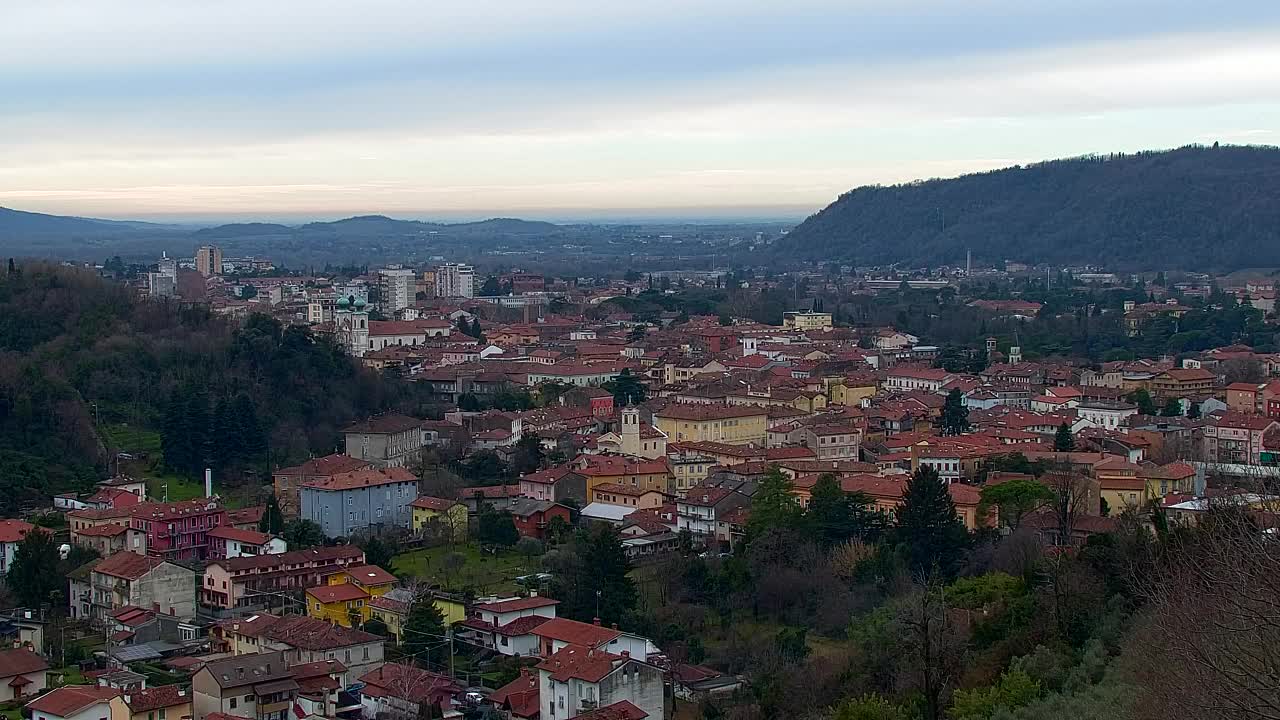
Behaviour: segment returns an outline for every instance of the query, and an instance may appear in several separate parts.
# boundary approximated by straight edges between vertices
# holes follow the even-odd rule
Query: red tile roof
[[[420,428],[423,422],[419,419],[397,414],[385,414],[372,417],[348,427],[342,432],[353,434],[397,434]]]
[[[26,649],[13,649],[0,651],[0,678],[7,678],[18,675],[36,672],[42,672],[49,669],[48,663],[34,652]]]
[[[343,583],[338,585],[321,586],[306,589],[306,594],[313,597],[318,601],[325,604],[339,602],[347,602],[369,598],[369,594],[353,583]]]
[[[272,475],[323,476],[346,472],[350,472],[369,466],[368,462],[342,454],[336,454],[309,460],[299,465],[274,471]]]
[[[521,670],[521,675],[515,680],[501,687],[489,696],[489,701],[496,706],[510,711],[513,716],[524,718],[532,718],[539,715],[540,703],[539,676],[526,668]]]
[[[594,648],[609,643],[621,635],[620,631],[613,629],[563,618],[554,618],[550,622],[542,624],[535,632],[538,636],[548,639],[564,642],[568,644]]]
[[[728,419],[767,415],[767,410],[762,407],[747,405],[725,405],[690,403],[673,403],[654,413],[655,417],[694,421],[700,421],[720,419]]]
[[[130,580],[137,580],[165,562],[163,559],[140,555],[127,551],[120,551],[99,562],[94,568],[94,572]]]
[[[167,708],[192,702],[191,692],[179,685],[160,685],[141,690],[132,691],[125,695],[127,707],[134,713],[147,712],[162,708]]]
[[[627,700],[624,700],[575,716],[575,720],[643,720],[648,717],[647,713]]]
[[[74,535],[85,537],[114,537],[126,533],[129,528],[125,525],[110,523],[97,525],[74,531]]]
[[[438,511],[444,511],[454,506],[460,504],[455,500],[426,496],[420,496],[410,503],[410,507]]]
[[[20,520],[10,519],[0,521],[0,542],[7,543],[19,542],[26,534],[32,530],[35,526]]]
[[[107,702],[113,698],[122,694],[118,689],[93,685],[73,685],[58,688],[28,703],[25,707],[33,711],[59,717],[68,717],[96,703]]]
[[[344,572],[359,584],[365,586],[390,584],[397,581],[395,576],[381,567],[374,565],[360,565],[346,568]]]
[[[418,479],[407,469],[400,467],[382,468],[367,467],[352,472],[335,474],[331,476],[312,480],[303,483],[304,487],[328,491],[343,491],[389,484],[414,482]]]
[[[569,644],[542,661],[535,667],[549,672],[552,679],[562,683],[574,679],[592,683],[598,682],[610,674],[615,668],[614,662],[623,660],[622,656],[581,645]]]

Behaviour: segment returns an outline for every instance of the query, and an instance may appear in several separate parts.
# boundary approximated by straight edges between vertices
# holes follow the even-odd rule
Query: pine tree
[[[259,523],[259,531],[266,533],[277,535],[281,534],[284,530],[285,525],[283,516],[277,500],[274,494],[268,497],[263,515]]]
[[[161,448],[166,468],[174,472],[186,472],[191,464],[186,423],[185,401],[180,390],[174,390],[170,396],[165,408],[161,432]]]
[[[428,667],[447,658],[448,646],[445,636],[445,621],[442,613],[434,602],[434,598],[429,591],[422,591],[412,602],[402,630],[401,646],[411,660]]]
[[[969,429],[968,415],[970,410],[964,405],[964,398],[959,389],[952,389],[946,399],[938,422],[944,435],[958,435]]]
[[[254,403],[247,394],[239,393],[231,405],[230,415],[239,447],[238,458],[242,463],[251,465],[264,462],[267,448],[266,436],[258,419]]]
[[[1063,422],[1058,428],[1055,435],[1053,445],[1054,451],[1059,452],[1073,452],[1075,448],[1074,438],[1067,423]]]
[[[968,543],[968,533],[958,517],[947,485],[932,467],[922,466],[911,477],[906,486],[902,505],[897,509],[895,534],[898,542],[907,546],[912,571],[928,573],[936,571],[947,577],[954,575]]]
[[[200,385],[193,385],[187,395],[185,406],[185,425],[186,433],[185,444],[187,448],[189,462],[186,472],[192,475],[199,475],[209,464],[213,447],[211,432],[210,401],[207,393]]]
[[[38,528],[29,532],[17,543],[11,566],[5,577],[5,584],[14,592],[25,607],[37,607],[44,603],[57,602],[53,595],[66,586],[66,581],[58,572],[59,557],[52,535],[47,531]]]
[[[753,497],[747,524],[747,538],[755,538],[772,529],[784,529],[798,527],[801,517],[801,509],[794,493],[792,481],[775,466],[769,470],[761,480]]]
[[[211,464],[214,468],[223,469],[237,465],[241,448],[237,432],[232,419],[230,406],[226,399],[221,397],[215,402],[212,423],[212,441]]]

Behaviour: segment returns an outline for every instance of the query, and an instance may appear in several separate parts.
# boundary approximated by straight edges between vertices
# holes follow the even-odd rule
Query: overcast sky
[[[411,217],[624,215],[654,208],[694,214],[808,214],[856,185],[945,176],[1055,157],[1205,143],[1280,144],[1280,2],[1270,0],[791,0],[784,2],[565,0],[441,2],[437,0],[4,0],[0,23],[0,205],[26,210],[112,217],[339,216],[372,211]]]

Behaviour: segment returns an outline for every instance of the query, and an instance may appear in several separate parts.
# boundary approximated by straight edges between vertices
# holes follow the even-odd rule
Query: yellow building
[[[328,577],[327,585],[307,589],[306,594],[308,616],[348,627],[367,621],[370,616],[369,600],[384,595],[395,587],[396,578],[385,570],[374,565],[363,565],[345,569]]]
[[[192,694],[190,690],[176,685],[164,685],[141,689],[136,689],[122,693],[110,701],[110,720],[180,720],[193,718],[192,707]]]
[[[654,423],[673,442],[701,442],[708,441],[739,445],[753,444],[762,446],[766,445],[768,422],[766,409],[758,406],[744,405],[720,405],[685,403],[674,403],[654,413]]]
[[[831,330],[833,326],[833,317],[832,313],[816,312],[786,312],[783,317],[784,327],[803,331],[820,330]]]
[[[466,506],[457,501],[427,496],[420,496],[410,504],[412,511],[412,530],[416,533],[427,531],[447,535],[448,539],[455,542],[466,542],[468,534],[468,512]]]
[[[390,595],[370,599],[367,605],[370,610],[370,617],[378,619],[386,625],[389,635],[399,643],[410,610],[412,601],[406,590],[400,590]],[[433,603],[443,617],[445,625],[448,626],[466,619],[466,607],[463,601],[448,597],[437,595],[433,599]]]
[[[666,458],[650,460],[625,456],[611,455],[582,455],[574,471],[586,478],[587,497],[591,497],[595,486],[606,484],[618,484],[646,491],[655,491],[667,494],[675,494],[675,477]]]
[[[830,378],[830,383],[828,387],[830,402],[834,404],[849,406],[859,406],[863,400],[873,397],[877,392],[877,383],[873,375],[865,378]]]

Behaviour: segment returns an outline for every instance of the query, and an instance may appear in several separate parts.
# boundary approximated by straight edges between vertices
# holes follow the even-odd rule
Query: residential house
[[[293,677],[284,652],[269,652],[234,656],[208,662],[192,678],[194,720],[205,720],[211,714],[216,713],[255,720],[288,720],[299,691],[299,684]]]
[[[898,391],[921,390],[936,393],[953,378],[952,374],[943,369],[905,365],[899,365],[887,371],[884,386],[887,390]]]
[[[370,616],[369,599],[387,594],[396,584],[396,578],[384,569],[371,565],[349,566],[328,577],[326,585],[306,589],[307,610],[310,616],[348,627],[367,621]]]
[[[7,573],[12,564],[18,544],[35,526],[22,520],[10,519],[0,520],[0,575]]]
[[[538,656],[541,651],[541,640],[534,633],[538,627],[556,617],[556,600],[535,595],[527,598],[514,598],[484,603],[478,603],[472,606],[467,617],[458,625],[458,631],[472,643],[508,656]]]
[[[735,445],[764,445],[767,439],[768,413],[764,407],[745,405],[713,405],[689,403],[673,403],[653,414],[655,424],[668,438],[677,442],[694,441],[712,441]]]
[[[841,423],[829,423],[803,427],[800,431],[802,444],[814,452],[818,460],[845,459],[858,460],[862,433],[853,423],[843,422]]]
[[[410,503],[412,515],[412,531],[416,534],[439,538],[454,542],[465,542],[468,534],[468,512],[466,506],[458,501],[428,496],[419,496]]]
[[[539,676],[535,668],[521,668],[519,677],[494,691],[487,699],[487,703],[497,711],[512,719],[527,720],[537,720],[540,712],[539,691]]]
[[[540,720],[557,720],[586,716],[603,709],[610,709],[608,716],[628,720],[665,719],[665,671],[638,658],[570,644],[537,664],[539,675]]]
[[[383,469],[366,468],[349,473],[338,474],[326,479],[304,483],[300,489],[301,517],[316,522],[328,537],[346,537],[356,533],[383,528],[410,528],[412,519],[412,510],[410,505],[417,496],[417,478],[407,469],[397,466],[388,466]]]
[[[602,484],[620,484],[648,490],[656,490],[670,494],[673,489],[674,482],[670,467],[665,458],[650,460],[611,455],[593,455],[583,454],[573,462],[576,473],[586,478],[586,490],[588,499],[596,486]]]
[[[1131,403],[1094,400],[1080,402],[1076,409],[1078,419],[1072,427],[1073,433],[1087,427],[1113,429],[1124,427],[1127,423],[1127,419],[1138,414],[1138,408]]]
[[[572,517],[570,507],[545,500],[535,500],[527,498],[515,498],[507,508],[511,514],[516,528],[522,536],[542,539],[546,537],[547,530],[552,519],[558,517],[562,519],[566,526],[570,525]]]
[[[226,559],[245,556],[268,555],[284,553],[287,549],[285,541],[281,538],[254,530],[243,530],[226,525],[214,528],[207,533],[209,543],[208,550],[209,559]]]
[[[395,588],[382,595],[371,597],[367,603],[371,619],[377,618],[387,626],[389,635],[395,642],[401,637],[404,625],[407,621],[409,612],[415,600],[411,590],[404,588]],[[450,626],[465,619],[467,613],[466,604],[461,598],[440,593],[432,593],[432,602],[440,612],[446,625]]]
[[[594,623],[586,623],[560,617],[556,617],[538,626],[533,632],[539,638],[540,656],[548,657],[568,646],[578,646],[615,653],[626,653],[639,659],[646,659],[651,655],[657,654],[657,648],[646,638],[619,630],[616,624],[610,627],[603,627],[598,620]]]
[[[92,549],[103,557],[119,552],[128,551],[146,555],[146,533],[128,525],[108,522],[106,523],[88,525],[80,529],[72,529],[70,533],[71,544]]]
[[[717,543],[722,547],[727,547],[732,540],[726,529],[726,520],[732,512],[750,504],[750,498],[737,490],[725,487],[711,487],[703,485],[692,488],[676,502],[677,520],[677,530],[690,532],[696,540],[708,544]]]
[[[595,486],[592,491],[591,503],[602,503],[626,507],[628,511],[645,508],[655,508],[660,507],[666,503],[668,495],[658,490],[646,489],[618,483],[603,483]]]
[[[585,503],[588,496],[587,491],[586,477],[577,472],[570,463],[560,465],[520,476],[519,494],[534,499],[560,502],[571,498],[579,503]]]
[[[390,468],[411,466],[417,463],[421,455],[423,421],[408,416],[393,414],[386,414],[373,417],[344,429],[346,455],[380,466]]]
[[[246,556],[212,562],[206,566],[201,587],[200,603],[216,611],[225,611],[235,608],[262,607],[278,603],[278,594],[298,591],[324,584],[329,576],[349,566],[364,565],[364,552],[353,544],[285,552],[281,554]]]
[[[442,712],[452,710],[452,698],[466,688],[463,684],[448,676],[397,663],[388,663],[362,675],[358,679],[362,686],[360,693],[365,716],[395,720],[413,720],[428,716],[429,710],[424,710],[424,706],[438,706]]]
[[[347,676],[348,670],[344,665],[336,660],[325,660],[291,665],[289,669],[292,676],[299,686],[296,710],[301,709],[301,717],[311,717],[332,718],[336,717],[340,707],[340,691],[345,688],[342,678]],[[351,706],[343,706],[344,711]]]
[[[343,685],[353,682],[359,675],[375,669],[384,662],[384,638],[359,630],[348,628],[311,617],[292,615],[278,616],[262,613],[245,618],[221,621],[214,629],[215,639],[219,641],[219,650],[237,655],[280,652],[290,664],[338,660],[348,669],[343,679]]]
[[[159,558],[122,551],[96,562],[90,573],[89,592],[90,618],[104,621],[112,611],[127,606],[150,608],[157,612],[178,617],[187,617],[195,614],[195,572],[189,568]],[[85,597],[71,597],[71,605],[83,604]]]
[[[23,709],[34,720],[120,720],[124,712],[112,713],[112,701],[119,697],[120,691],[114,688],[96,685],[71,685],[57,688],[27,703]]]
[[[1211,393],[1217,382],[1217,377],[1215,373],[1201,368],[1170,368],[1159,373],[1152,378],[1149,385],[1150,392],[1156,398],[1160,400],[1171,398],[1183,398]]]
[[[50,665],[31,648],[17,648],[6,650],[0,650],[0,702],[5,702],[26,696],[40,694],[46,687],[46,675]]]
[[[180,685],[162,685],[146,688],[126,691],[118,697],[127,710],[127,715],[118,719],[113,715],[111,720],[193,720],[193,710],[192,693],[187,687]]]
[[[283,516],[287,519],[297,519],[300,515],[300,486],[305,483],[327,480],[335,475],[353,472],[371,466],[368,461],[359,459],[346,454],[336,454],[318,458],[313,458],[300,465],[273,471],[274,494]]]
[[[226,512],[220,500],[215,497],[172,502],[142,503],[128,507],[129,526],[145,534],[145,552],[149,555],[170,560],[203,560],[208,557],[209,531],[226,524]]]
[[[1264,440],[1267,434],[1280,426],[1280,422],[1272,418],[1227,412],[1210,414],[1206,417],[1203,429],[1203,456],[1205,461],[1210,463],[1259,465],[1264,448]]]

